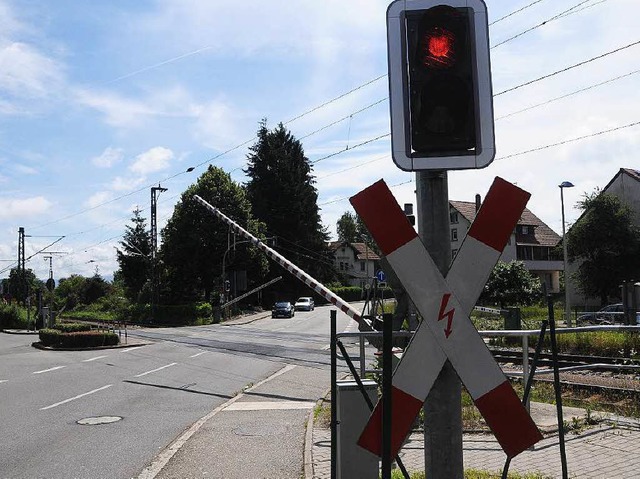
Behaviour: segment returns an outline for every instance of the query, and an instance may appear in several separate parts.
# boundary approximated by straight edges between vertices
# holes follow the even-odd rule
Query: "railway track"
[[[560,382],[563,388],[567,387],[595,393],[609,392],[640,397],[640,361],[629,358],[558,354],[558,368],[574,368],[579,370],[560,371]],[[503,370],[508,377],[522,378],[522,351],[491,349],[496,361],[503,365]],[[544,352],[539,359],[535,378],[535,382],[553,382],[552,374],[539,374],[545,370],[550,370],[553,366],[552,355]],[[533,358],[532,352],[529,356],[530,362]]]
[[[557,354],[558,368],[576,367],[581,366],[594,371],[604,371],[611,370],[606,366],[618,366],[620,372],[637,372],[640,367],[640,360],[628,358],[597,356],[583,355]],[[495,349],[491,349],[492,354],[498,363],[522,365],[523,357],[522,351],[515,350]],[[541,353],[538,360],[538,367],[553,367],[552,353]],[[529,359],[532,362],[534,354],[530,352]],[[626,370],[624,366],[630,366]]]

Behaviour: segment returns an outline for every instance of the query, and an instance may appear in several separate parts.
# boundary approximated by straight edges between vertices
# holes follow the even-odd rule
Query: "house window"
[[[365,271],[365,261],[360,261],[360,271]]]
[[[340,269],[342,272],[345,268],[345,266],[344,262],[341,261],[340,264]]]
[[[529,233],[529,227],[526,225],[522,225],[521,228],[521,233],[524,235],[528,235]]]
[[[450,223],[453,224],[458,224],[459,222],[458,212],[456,211],[451,211],[450,214]]]
[[[457,228],[452,228],[451,231],[451,241],[457,241],[458,239]]]

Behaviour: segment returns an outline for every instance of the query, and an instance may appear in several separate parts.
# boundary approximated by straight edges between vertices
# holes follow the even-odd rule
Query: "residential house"
[[[625,168],[621,168],[618,172],[602,190],[602,192],[615,196],[630,208],[632,213],[632,220],[635,225],[640,227],[640,170]],[[571,306],[583,310],[597,310],[600,306],[600,298],[592,298],[586,297],[580,293],[573,281],[567,281],[567,293]],[[574,274],[578,270],[579,263],[574,262],[567,265],[568,274]],[[580,217],[576,222],[580,221]]]
[[[563,269],[562,257],[554,254],[554,249],[561,240],[560,236],[529,210],[525,208],[500,258],[501,261],[508,262],[515,260],[522,261],[529,272],[539,277],[542,282],[546,284],[548,292],[558,292],[560,288],[560,273]],[[452,256],[452,260],[457,253],[475,216],[480,204],[479,194],[474,202],[450,201],[450,233]]]
[[[349,285],[364,288],[367,283],[374,277],[375,273],[380,267],[379,262],[380,258],[375,252],[364,243],[336,242],[331,242],[329,245],[334,254],[335,268],[348,279]]]

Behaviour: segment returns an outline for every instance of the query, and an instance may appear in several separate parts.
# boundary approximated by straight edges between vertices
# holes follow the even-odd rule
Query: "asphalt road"
[[[259,382],[288,364],[328,370],[329,307],[318,307],[314,312],[298,312],[293,319],[243,318],[242,323],[181,328],[136,330],[134,336],[152,343],[143,347],[94,351],[42,351],[29,346],[36,336],[0,334],[0,416],[2,423],[0,446],[0,477],[7,478],[119,478],[134,477],[162,450],[193,423],[252,384]],[[339,331],[345,330],[352,321],[339,312]],[[90,423],[113,421],[102,425]]]

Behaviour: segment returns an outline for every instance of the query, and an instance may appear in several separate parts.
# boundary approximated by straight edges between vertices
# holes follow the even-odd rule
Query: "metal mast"
[[[157,305],[159,301],[159,282],[157,266],[157,194],[168,190],[166,188],[162,188],[159,183],[158,187],[152,187],[151,190],[151,271],[152,293],[151,303],[152,309],[151,321],[153,322],[156,316]]]

